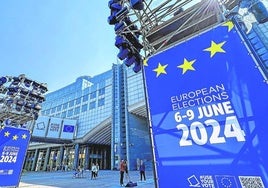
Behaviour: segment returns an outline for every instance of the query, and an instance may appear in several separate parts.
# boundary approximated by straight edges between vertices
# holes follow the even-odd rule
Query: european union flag
[[[73,133],[74,131],[74,127],[76,126],[72,125],[64,125],[63,130],[63,132]]]
[[[236,180],[234,176],[222,175],[216,175],[216,180],[218,187],[219,188],[236,188],[238,187],[237,184]]]
[[[24,160],[28,146],[30,138],[30,134],[29,130],[19,128],[4,126],[0,128],[0,187],[4,186],[11,187],[16,187],[18,186],[23,165]]]
[[[266,159],[267,152],[265,146],[268,140],[264,133],[268,131],[268,126],[263,126],[268,121],[268,117],[264,112],[268,112],[268,88],[261,73],[256,67],[254,60],[232,22],[229,21],[221,25],[199,34],[181,43],[151,57],[144,64],[145,81],[153,136],[154,153],[157,164],[157,171],[160,187],[165,187],[167,182],[174,187],[185,187],[190,186],[187,179],[193,175],[200,176],[223,174],[238,175],[246,172],[262,175],[262,171],[255,162],[255,153],[259,153],[259,148],[251,142],[257,133],[263,142],[258,144],[262,149],[261,155]],[[250,148],[251,153],[244,153],[243,148]],[[258,164],[262,166],[261,159]],[[211,179],[210,185],[214,184]],[[260,129],[255,130],[256,126]]]

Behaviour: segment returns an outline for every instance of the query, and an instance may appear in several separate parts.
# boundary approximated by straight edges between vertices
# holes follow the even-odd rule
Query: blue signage
[[[19,185],[20,177],[24,161],[28,146],[30,138],[30,134],[29,130],[12,127],[5,126],[1,126],[0,129],[0,187],[12,187],[10,186],[16,187]]]
[[[184,188],[192,187],[221,188],[268,187],[268,151],[267,147],[268,139],[268,86],[241,38],[232,22],[227,22],[221,25],[151,57],[147,62],[144,68],[152,130],[152,138],[154,146],[154,155],[156,162],[156,173],[158,177],[158,187],[163,188],[169,187]]]

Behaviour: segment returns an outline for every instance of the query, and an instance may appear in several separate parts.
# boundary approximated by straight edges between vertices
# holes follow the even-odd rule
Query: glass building
[[[132,170],[137,169],[137,165],[140,159],[147,161],[148,167],[151,166],[152,159],[150,146],[149,131],[146,119],[147,116],[145,104],[145,98],[142,73],[135,74],[131,69],[119,64],[114,64],[111,70],[93,77],[87,76],[82,76],[76,79],[74,83],[46,95],[46,100],[43,104],[42,109],[41,118],[48,118],[48,122],[52,121],[52,118],[57,118],[63,121],[71,119],[76,120],[76,124],[74,134],[71,139],[64,140],[57,136],[51,138],[48,133],[52,124],[48,123],[46,134],[39,136],[33,133],[30,145],[27,154],[24,169],[34,171],[45,170],[74,169],[79,167],[87,169],[91,168],[91,163],[98,163],[101,169],[118,169],[119,161],[123,159],[128,161],[129,168]],[[38,126],[37,122],[34,126],[34,129]]]

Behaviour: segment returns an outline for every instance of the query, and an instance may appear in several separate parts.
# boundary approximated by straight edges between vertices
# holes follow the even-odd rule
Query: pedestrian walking
[[[120,165],[119,169],[120,167],[120,186],[124,186],[124,176],[126,164],[124,160],[121,160]]]
[[[142,159],[140,162],[139,171],[140,169],[140,180],[141,182],[143,178],[145,182],[146,181],[145,172],[145,165]]]
[[[97,162],[96,164],[96,177],[98,177],[99,168],[99,164]]]
[[[91,180],[94,179],[96,179],[96,176],[97,168],[95,164],[96,163],[92,163],[91,170]]]

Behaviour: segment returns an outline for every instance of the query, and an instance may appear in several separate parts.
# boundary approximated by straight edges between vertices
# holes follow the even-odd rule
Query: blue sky
[[[113,63],[116,63],[116,57],[118,50],[114,45],[115,34],[112,26],[107,23],[107,18],[110,13],[108,6],[108,1],[102,0],[97,1],[85,0],[8,0],[0,2],[0,76],[17,76],[23,73],[28,77],[32,79],[43,83],[47,83],[50,91],[53,91],[74,82],[77,77],[84,75],[94,76],[111,69]]]
[[[0,3],[0,76],[17,76],[23,73],[30,78],[40,82],[47,83],[50,92],[65,86],[75,81],[77,77],[84,75],[94,76],[111,69],[112,63],[116,63],[116,57],[118,50],[114,45],[114,41],[115,35],[113,27],[107,23],[107,18],[110,13],[108,6],[108,0],[100,0],[96,1],[88,0],[2,0]],[[160,2],[154,1],[156,4]]]

